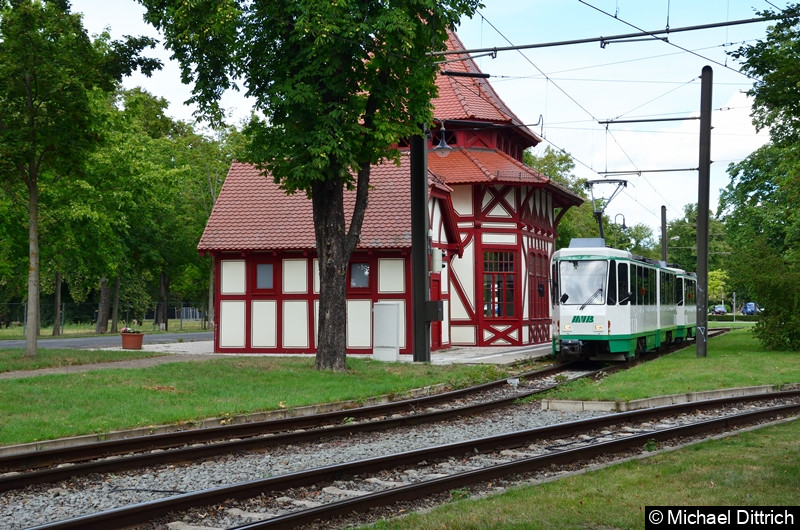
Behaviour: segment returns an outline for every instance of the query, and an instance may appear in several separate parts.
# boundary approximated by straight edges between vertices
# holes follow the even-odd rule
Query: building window
[[[483,281],[484,285],[484,317],[496,318],[515,317],[515,286],[516,282],[515,261],[515,252],[500,252],[490,251],[484,253]]]
[[[256,291],[274,291],[275,287],[275,280],[274,276],[275,268],[273,263],[255,263],[254,280],[254,286]]]
[[[350,263],[350,274],[349,287],[356,289],[367,289],[370,285],[369,281],[370,279],[370,267],[369,263]]]
[[[547,294],[547,283],[548,261],[547,255],[532,251],[528,255],[528,276],[529,304],[530,318],[544,318],[549,316],[549,298]]]

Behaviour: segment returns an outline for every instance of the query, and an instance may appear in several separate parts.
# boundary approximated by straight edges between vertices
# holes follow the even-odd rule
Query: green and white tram
[[[663,262],[637,256],[629,252],[605,247],[603,239],[573,239],[569,247],[555,252],[551,262],[553,321],[553,353],[560,360],[601,360],[624,361],[646,351],[655,349],[675,341],[693,337],[696,329],[696,276],[680,269],[669,267]]]

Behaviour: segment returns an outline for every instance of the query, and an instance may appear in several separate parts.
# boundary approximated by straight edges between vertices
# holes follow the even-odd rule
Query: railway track
[[[505,379],[449,392],[372,406],[313,415],[149,436],[34,452],[8,455],[0,458],[0,492],[97,473],[112,473],[144,467],[195,461],[238,452],[260,450],[271,447],[309,442],[320,439],[416,425],[472,415],[507,406],[515,401],[542,392],[579,377],[592,376],[601,370],[577,369],[569,365],[561,365],[526,373],[512,379]]]
[[[702,436],[776,418],[800,414],[800,390],[758,396],[719,399],[616,414],[522,431],[300,471],[263,479],[190,493],[44,525],[42,529],[155,527],[169,520],[184,519],[195,509],[225,513],[221,528],[295,528],[322,520],[327,526],[334,518],[367,512],[376,508],[521,474],[531,473],[560,466],[571,466],[597,458],[643,448],[648,445]],[[781,401],[752,411],[751,402]],[[696,416],[702,409],[715,411],[698,420]],[[308,507],[310,497],[322,504]],[[243,522],[261,517],[266,519],[247,523]],[[668,426],[659,425],[665,421],[673,422]],[[685,419],[673,424],[685,414]]]
[[[8,491],[41,484],[62,482],[72,484],[78,477],[120,473],[124,471],[166,466],[171,467],[185,463],[229,457],[234,458],[244,453],[311,443],[317,441],[348,437],[451,420],[463,422],[489,411],[507,407],[521,399],[554,387],[568,380],[632,367],[632,362],[596,370],[577,369],[573,366],[561,366],[523,374],[514,379],[505,379],[466,389],[380,405],[307,416],[150,436],[143,438],[105,442],[70,448],[63,451],[40,451],[32,454],[10,455],[0,459],[0,491]]]
[[[540,370],[523,373],[514,378],[499,380],[462,389],[376,405],[311,415],[293,417],[135,437],[59,448],[22,452],[0,456],[0,492],[27,485],[21,477],[10,479],[5,478],[11,473],[50,469],[67,464],[77,464],[124,455],[132,455],[190,447],[194,448],[184,454],[184,458],[201,458],[214,455],[216,442],[236,440],[235,444],[219,446],[218,451],[267,447],[271,442],[262,439],[266,436],[303,431],[296,441],[312,440],[321,429],[326,429],[325,435],[332,434],[330,430],[347,424],[346,430],[357,432],[388,428],[401,423],[408,425],[479,412],[505,406],[508,402],[553,388],[560,382],[633,367],[638,363],[656,358],[685,346],[681,343],[656,353],[652,353],[637,361],[596,369],[583,370],[574,363],[558,365]],[[116,468],[87,467],[85,472],[99,472],[126,469],[122,464],[108,462],[107,466],[120,465]],[[168,456],[142,456],[142,463],[149,458],[153,464],[168,462]],[[63,478],[54,472],[49,479],[43,471],[38,482]],[[82,467],[74,466],[71,476],[80,475]],[[292,443],[292,436],[287,436],[277,443]],[[137,461],[129,456],[125,460],[135,466]],[[565,375],[567,370],[573,370],[578,376]],[[521,390],[517,391],[517,384],[521,381]],[[464,401],[472,401],[472,405],[464,405]],[[503,392],[509,395],[498,398]],[[363,425],[370,421],[374,425]]]

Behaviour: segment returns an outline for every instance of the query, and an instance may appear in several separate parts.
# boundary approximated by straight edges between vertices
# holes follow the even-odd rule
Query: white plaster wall
[[[459,326],[453,325],[450,329],[452,339],[451,342],[455,345],[475,345],[476,341],[475,326]]]
[[[439,199],[431,199],[431,204],[429,204],[429,211],[431,212],[430,227],[433,234],[433,243],[438,243],[441,241],[442,233],[442,213]]]
[[[257,300],[252,302],[251,315],[251,346],[256,347],[273,348],[277,347],[277,302],[274,300]]]
[[[313,259],[313,291],[316,295],[320,293],[320,276],[319,259]]]
[[[517,241],[517,235],[513,233],[508,234],[494,233],[482,233],[482,242],[486,244],[503,244],[516,245]]]
[[[227,348],[245,347],[245,301],[232,300],[232,301],[220,301],[220,325],[219,346]]]
[[[467,303],[471,309],[475,307],[475,283],[474,279],[475,275],[474,271],[475,267],[474,261],[475,247],[472,242],[465,247],[461,258],[456,257],[451,262],[451,267],[461,286],[467,299]]]
[[[491,210],[488,215],[492,217],[511,217],[512,214],[506,209],[504,204],[497,204]]]
[[[371,315],[372,305],[370,300],[347,300],[347,346],[351,348],[371,348],[371,342],[372,320]]]
[[[283,293],[307,293],[308,289],[307,268],[307,260],[303,259],[286,259],[282,261],[283,273]]]
[[[522,303],[522,316],[523,320],[528,318],[530,312],[529,305],[530,298],[529,293],[529,280],[530,282],[529,272],[530,258],[528,252],[531,246],[532,237],[522,235],[521,267],[522,291],[521,289]]]
[[[319,323],[318,325],[319,319],[319,301],[318,299],[314,301],[314,326],[313,330],[314,338],[314,344],[318,346],[318,335]]]
[[[246,291],[246,269],[244,260],[221,260],[221,285],[220,289],[222,294],[244,294]]]
[[[308,317],[308,302],[305,300],[287,300],[283,302],[283,315],[282,324],[283,346],[289,348],[309,348]]]
[[[455,211],[460,215],[465,216],[469,216],[473,215],[472,192],[472,187],[468,185],[460,185],[458,186],[453,186],[453,190],[451,194],[451,198]]]
[[[450,315],[449,300],[443,300],[443,307],[444,319],[442,323],[442,343],[450,343]]]
[[[469,315],[460,297],[455,295],[451,300],[451,315],[454,320],[461,320],[461,321],[469,319]]]
[[[507,192],[504,198],[506,202],[510,205],[512,209],[517,207],[516,206],[516,190],[517,189],[513,188]]]
[[[378,289],[379,293],[405,293],[404,259],[378,259]]]

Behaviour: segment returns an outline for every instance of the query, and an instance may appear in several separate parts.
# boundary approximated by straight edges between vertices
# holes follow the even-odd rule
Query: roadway
[[[38,349],[91,349],[119,347],[121,343],[120,334],[108,334],[107,335],[80,337],[58,337],[52,338],[40,337],[38,341]],[[207,341],[213,340],[213,332],[156,333],[145,333],[144,344],[151,344],[184,342]],[[0,340],[0,349],[7,348],[25,348],[25,340]]]

